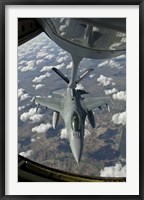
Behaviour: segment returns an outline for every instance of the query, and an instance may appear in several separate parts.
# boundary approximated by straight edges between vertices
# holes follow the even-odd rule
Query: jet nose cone
[[[77,163],[78,164],[80,160],[82,151],[82,139],[80,138],[73,138],[70,142],[70,146],[74,157]]]

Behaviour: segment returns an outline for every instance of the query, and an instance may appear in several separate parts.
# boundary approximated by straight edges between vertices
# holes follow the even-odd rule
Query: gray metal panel
[[[100,33],[96,33],[96,38],[101,37],[101,38],[98,42],[97,40],[98,47],[92,48],[89,46],[84,45],[84,43],[79,43],[79,40],[77,43],[71,39],[68,40],[66,37],[60,35],[60,33],[56,32],[55,27],[52,21],[52,18],[39,18],[37,20],[43,28],[47,35],[56,43],[62,48],[72,54],[82,57],[96,59],[103,59],[115,57],[124,53],[126,49],[125,42],[123,42],[123,46],[119,50],[117,47],[116,51],[113,47],[115,47],[115,48],[119,45],[117,39],[119,38],[115,35],[119,33],[117,31],[118,27],[114,26],[113,23],[106,24],[106,26],[105,28],[103,24],[101,24],[102,28]],[[69,29],[69,34],[75,33],[73,32],[77,30],[73,28]],[[89,41],[89,43],[94,42],[95,37],[92,40],[90,35],[88,39]],[[88,35],[86,35],[85,34],[86,40],[88,36],[90,31],[89,29],[86,31]],[[109,49],[102,46],[106,46],[105,43],[107,43],[107,47],[113,45],[111,49],[110,47]],[[75,18],[75,23],[77,22]],[[80,20],[81,19],[77,20],[80,21]],[[97,24],[94,25],[97,26]],[[109,29],[108,27],[109,25]],[[111,29],[110,27],[111,25]]]

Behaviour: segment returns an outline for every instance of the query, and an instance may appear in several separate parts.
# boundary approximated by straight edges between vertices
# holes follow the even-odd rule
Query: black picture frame
[[[0,66],[0,199],[63,199],[72,198],[70,199],[79,198],[83,198],[87,199],[91,198],[102,199],[136,199],[136,200],[144,198],[144,183],[143,185],[144,177],[143,171],[144,165],[143,156],[144,146],[143,144],[144,140],[143,132],[144,128],[143,123],[143,119],[144,107],[143,109],[144,95],[143,89],[144,81],[143,77],[144,73],[143,71],[144,61],[144,55],[143,57],[144,51],[144,0],[116,0],[118,1],[110,0],[91,0],[87,1],[81,0],[68,0],[70,1],[63,0],[57,1],[59,0],[21,0],[23,1],[15,0],[0,0],[0,47],[1,45],[0,52],[1,57],[0,61],[1,65]],[[139,166],[140,171],[139,180],[139,195],[111,195],[105,196],[101,195],[93,196],[82,196],[84,195],[78,196],[75,195],[71,196],[58,196],[52,195],[54,196],[48,195],[44,196],[42,195],[38,196],[32,195],[28,196],[28,195],[22,196],[24,195],[9,195],[11,196],[5,194],[5,125],[6,121],[5,116],[5,100],[6,102],[5,95],[5,6],[7,5],[139,5],[139,36],[140,40],[139,45],[140,49],[139,58],[139,75],[139,103],[140,107],[139,112],[139,158],[140,161]]]

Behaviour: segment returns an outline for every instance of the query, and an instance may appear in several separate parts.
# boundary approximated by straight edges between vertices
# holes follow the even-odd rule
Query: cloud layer
[[[73,64],[71,61],[66,67],[67,69],[71,69]]]
[[[119,90],[115,88],[112,89],[106,90],[104,90],[104,91],[106,95],[110,95],[117,92]]]
[[[115,114],[112,116],[112,120],[114,123],[115,124],[119,124],[117,125],[121,124],[125,125],[126,123],[126,111],[124,112]]]
[[[24,93],[25,89],[21,88],[19,89],[18,90],[18,97],[20,101],[24,100],[31,97],[30,96],[28,93]]]
[[[23,112],[25,113],[21,114],[20,119],[25,122],[29,120],[33,123],[38,122],[40,122],[42,118],[44,115],[41,114],[37,114],[36,112],[36,108],[32,108],[27,112]],[[38,113],[39,113],[40,109],[38,109]]]
[[[32,132],[42,133],[46,133],[48,129],[52,127],[53,126],[49,123],[45,124],[41,123],[40,125],[33,128],[32,127]]]
[[[66,130],[66,128],[63,128],[60,133],[60,138],[63,139],[67,139],[68,138],[68,134]]]
[[[25,151],[23,151],[18,154],[25,157],[29,157],[33,154],[33,150],[26,150],[28,151],[23,152]]]
[[[91,134],[91,132],[87,129],[85,129],[84,132],[84,139],[90,136]]]
[[[112,59],[111,60],[107,60],[103,62],[98,64],[99,69],[101,67],[105,67],[106,66],[112,68],[114,68],[121,69],[122,67],[120,63],[115,61]]]
[[[18,89],[18,98],[19,98],[23,95],[25,90],[23,88],[19,88],[21,89]]]
[[[39,83],[44,79],[50,76],[52,74],[48,72],[46,74],[42,75],[38,76],[40,77],[35,77],[32,81],[32,82],[37,83]]]
[[[126,165],[122,166],[122,164],[118,162],[118,163],[115,164],[115,166],[107,167],[106,167],[102,170],[100,172],[100,176],[103,177],[126,177]]]
[[[97,79],[97,83],[98,81],[100,85],[106,86],[112,83],[113,83],[113,79],[109,77],[105,77],[104,75],[100,75],[99,79],[98,77]]]
[[[117,100],[121,100],[126,101],[126,92],[124,91],[119,91],[121,92],[117,92],[116,94],[113,94],[112,98],[113,96],[113,99]]]
[[[36,67],[36,63],[35,60],[31,60],[27,62],[25,67],[21,68],[21,72],[32,71],[36,69],[35,65]]]
[[[39,84],[37,85],[33,85],[33,86],[35,89],[36,90],[41,88],[45,85],[43,84]]]
[[[76,89],[79,90],[84,90],[84,86],[81,84],[77,84]]]

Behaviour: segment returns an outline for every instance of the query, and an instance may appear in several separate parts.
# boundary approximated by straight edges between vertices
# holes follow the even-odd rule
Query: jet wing
[[[108,97],[87,97],[89,98],[85,98],[84,101],[85,104],[88,110],[89,111],[96,108],[100,107],[105,104],[106,104],[106,105],[110,103],[110,98]]]
[[[49,108],[56,111],[60,112],[62,109],[62,98],[54,98],[40,97],[35,97],[35,102],[39,104]]]

